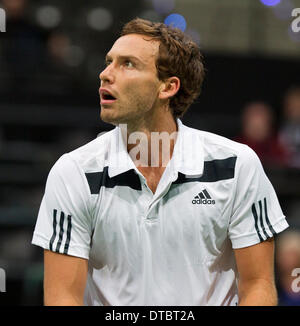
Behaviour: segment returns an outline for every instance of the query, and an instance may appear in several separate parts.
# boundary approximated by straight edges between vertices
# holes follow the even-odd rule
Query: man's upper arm
[[[274,278],[274,239],[272,238],[268,240],[255,245],[243,248],[238,249],[234,249],[235,256],[239,275],[239,280],[244,281],[249,281],[257,279],[262,279],[273,282]]]
[[[92,216],[90,212],[90,195],[88,185],[84,173],[75,161],[68,155],[63,155],[55,164],[52,168],[48,176],[44,196],[40,208],[33,236],[32,243],[45,249],[44,254],[44,283],[45,305],[75,305],[83,303],[83,297],[87,274],[87,269],[92,233]]]
[[[239,305],[277,305],[277,296],[274,277],[274,240],[273,238],[252,246],[251,246],[234,250],[235,256],[239,277],[238,276],[239,286]]]
[[[246,146],[242,148],[237,161],[236,176],[236,186],[232,212],[229,223],[228,232],[234,250],[239,276],[239,297],[242,303],[248,305],[272,305],[276,304],[276,290],[274,284],[274,236],[288,227],[288,225],[281,209],[277,196],[271,183],[264,172],[262,164],[253,150]]]
[[[62,305],[66,306],[77,305],[83,305],[83,301],[88,269],[88,260],[83,258],[76,257],[45,250],[44,253],[44,305]]]

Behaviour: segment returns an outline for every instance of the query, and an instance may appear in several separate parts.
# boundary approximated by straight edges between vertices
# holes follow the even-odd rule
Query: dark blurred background
[[[109,0],[50,0],[0,0],[0,7],[6,11],[6,32],[0,32],[0,273],[5,278],[6,292],[0,294],[0,303],[10,305],[42,305],[43,254],[42,249],[31,245],[31,239],[48,172],[59,156],[92,140],[101,132],[113,128],[99,120],[99,74],[104,67],[104,56],[118,36],[122,25],[133,18],[138,17],[161,22],[173,20],[173,25],[179,24],[200,46],[204,55],[206,70],[206,78],[201,95],[182,119],[188,126],[216,133],[247,144],[257,152],[277,193],[284,212],[291,228],[278,237],[276,252],[276,278],[280,305],[300,305],[300,282],[296,282],[295,268],[300,268],[300,51],[300,33],[292,30],[292,10],[300,7],[300,0],[129,0],[125,1]],[[169,16],[175,13],[182,16]]]

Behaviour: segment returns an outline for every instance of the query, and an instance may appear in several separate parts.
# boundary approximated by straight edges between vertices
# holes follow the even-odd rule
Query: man
[[[199,94],[203,78],[203,63],[198,47],[180,31],[161,24],[135,19],[124,26],[122,33],[106,56],[107,67],[100,75],[101,118],[117,127],[78,149],[61,157],[50,171],[32,242],[45,248],[44,300],[46,305],[274,305],[277,301],[273,273],[273,235],[282,231],[288,226],[280,207],[275,193],[263,170],[258,158],[250,148],[219,136],[186,127],[178,120]]]

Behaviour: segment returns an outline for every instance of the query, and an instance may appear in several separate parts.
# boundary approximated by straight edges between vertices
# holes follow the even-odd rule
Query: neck
[[[163,113],[150,117],[145,117],[141,120],[127,125],[127,150],[130,156],[137,167],[165,167],[171,158],[173,152],[178,130],[176,122],[170,110],[165,111],[159,111]]]

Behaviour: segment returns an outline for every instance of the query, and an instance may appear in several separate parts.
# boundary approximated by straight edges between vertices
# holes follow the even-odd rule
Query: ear
[[[170,98],[174,96],[178,91],[180,87],[180,80],[179,78],[174,76],[167,79],[166,81],[162,82],[159,93],[159,99],[165,100]]]

